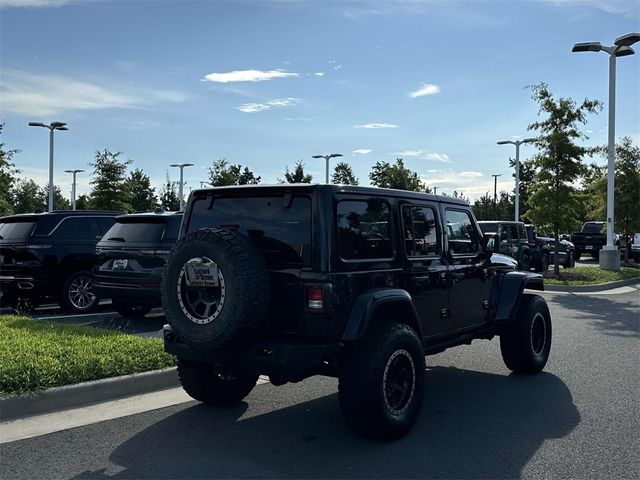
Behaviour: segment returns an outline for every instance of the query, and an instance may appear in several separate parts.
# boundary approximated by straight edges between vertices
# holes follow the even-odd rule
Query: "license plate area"
[[[592,250],[593,248],[593,246],[591,245],[586,245],[585,248],[587,250]]]
[[[216,263],[207,259],[191,259],[185,265],[185,277],[186,285],[192,287],[219,287],[219,271]]]
[[[113,262],[112,269],[115,270],[125,270],[128,266],[128,259],[114,259]]]

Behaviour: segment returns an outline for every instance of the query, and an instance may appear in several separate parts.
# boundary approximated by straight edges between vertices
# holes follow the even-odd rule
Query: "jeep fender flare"
[[[394,319],[411,327],[422,341],[423,335],[418,316],[412,301],[411,295],[405,290],[397,288],[382,288],[367,291],[358,296],[353,305],[344,330],[341,341],[352,341],[364,338],[375,319],[377,314],[383,314],[388,309],[393,311]]]
[[[502,324],[513,321],[525,289],[544,291],[544,285],[542,275],[534,273],[521,271],[509,271],[500,276],[493,285],[493,290],[491,294],[492,303],[495,307],[495,323]]]

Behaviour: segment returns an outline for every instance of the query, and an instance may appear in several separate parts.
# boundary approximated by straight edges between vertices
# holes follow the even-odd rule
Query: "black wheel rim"
[[[226,289],[224,277],[221,271],[218,268],[218,275],[219,285],[216,287],[197,287],[187,285],[185,267],[187,263],[194,261],[206,263],[207,262],[215,263],[207,257],[197,257],[189,260],[183,266],[179,274],[177,284],[178,301],[183,312],[187,318],[193,322],[201,325],[213,322],[219,315],[224,305],[226,294]]]
[[[537,355],[541,355],[546,347],[547,338],[547,329],[546,322],[543,315],[541,313],[537,313],[534,317],[532,321],[531,328],[531,343],[532,351]]]
[[[384,373],[383,384],[383,391],[385,404],[390,413],[394,415],[401,415],[409,406],[414,395],[416,375],[414,363],[410,353],[403,349],[395,351],[388,360]]]
[[[92,280],[90,276],[82,275],[73,279],[73,280],[69,286],[68,295],[69,300],[72,306],[79,310],[84,310],[89,308],[98,300],[92,291]]]

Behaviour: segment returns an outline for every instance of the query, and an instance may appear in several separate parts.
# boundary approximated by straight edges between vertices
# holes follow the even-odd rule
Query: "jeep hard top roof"
[[[408,199],[437,201],[460,205],[468,206],[468,203],[464,200],[446,196],[429,194],[418,192],[368,186],[359,186],[347,185],[295,183],[293,184],[285,183],[284,184],[266,185],[237,185],[231,186],[211,187],[193,190],[191,195],[200,197],[206,195],[211,192],[232,193],[237,193],[242,195],[246,195],[253,190],[257,194],[267,194],[272,192],[291,191],[306,192],[310,193],[316,191],[326,192],[332,194],[353,194],[377,196],[398,197]]]
[[[59,219],[71,216],[114,216],[123,214],[122,211],[90,210],[55,210],[52,212],[24,213],[0,217],[0,223],[18,222],[25,221],[31,221],[36,222],[41,219],[47,218],[48,219]]]

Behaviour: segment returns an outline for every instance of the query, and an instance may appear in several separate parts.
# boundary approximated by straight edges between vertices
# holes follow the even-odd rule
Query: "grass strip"
[[[40,392],[52,387],[164,368],[174,365],[174,358],[163,351],[163,343],[161,339],[142,338],[112,330],[85,326],[68,325],[11,315],[0,315],[0,398],[28,393]]]
[[[621,267],[618,272],[602,269],[599,267],[578,267],[570,269],[562,269],[558,278],[553,273],[552,266],[549,271],[543,274],[545,284],[550,285],[596,285],[614,281],[636,278],[640,281],[640,269],[629,267]]]

